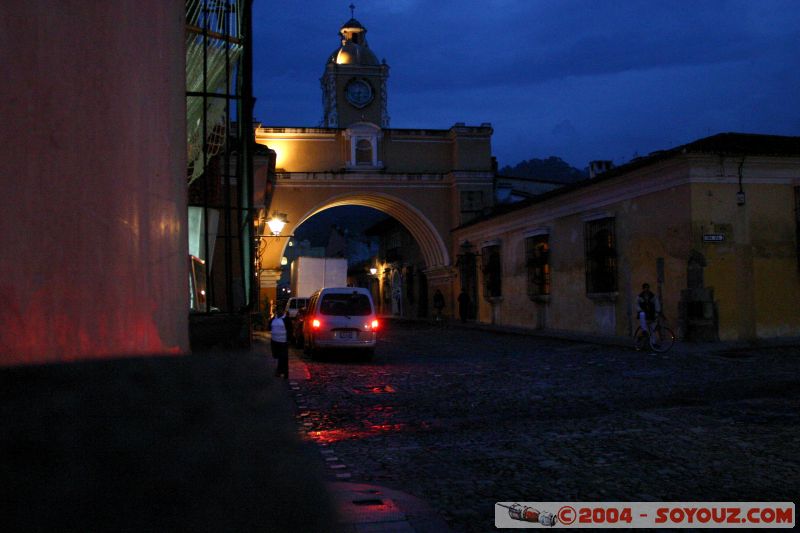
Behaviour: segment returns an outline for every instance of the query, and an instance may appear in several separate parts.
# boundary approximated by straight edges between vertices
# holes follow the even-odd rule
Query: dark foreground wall
[[[249,353],[137,358],[0,369],[0,419],[3,427],[0,439],[0,496],[4,531],[97,531],[330,532],[338,530],[322,481],[319,454],[306,443],[299,442],[285,381],[272,376],[274,362],[263,349],[260,355]]]
[[[184,4],[182,0],[116,0],[112,2],[34,0],[4,3],[0,11],[0,118],[0,362],[0,366],[117,356],[123,354],[182,353],[188,351],[187,282]]]

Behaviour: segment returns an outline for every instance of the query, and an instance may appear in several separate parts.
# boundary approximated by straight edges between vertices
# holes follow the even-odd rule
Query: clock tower
[[[367,29],[355,19],[351,18],[340,28],[341,46],[334,51],[328,59],[321,81],[323,101],[323,114],[322,126],[330,128],[347,128],[356,122],[368,122],[384,128],[389,127],[389,118],[387,108],[387,82],[389,67],[385,61],[379,62],[373,52],[369,49],[366,39]]]

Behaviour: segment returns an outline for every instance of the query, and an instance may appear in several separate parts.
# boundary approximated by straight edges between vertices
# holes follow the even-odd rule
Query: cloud
[[[606,3],[575,1],[564,1],[545,5],[535,2],[512,3],[515,9],[456,9],[455,5],[472,6],[476,4],[436,2],[437,8],[424,20],[404,21],[401,26],[411,25],[414,29],[414,41],[397,37],[385,53],[396,70],[414,71],[414,75],[400,82],[405,87],[414,87],[418,90],[431,90],[446,85],[483,85],[528,84],[569,77],[589,77],[603,74],[691,65],[711,65],[734,61],[756,61],[775,53],[789,56],[792,44],[800,44],[797,33],[791,25],[770,25],[774,15],[769,3],[751,19],[743,18],[740,2],[704,2],[687,9],[686,2],[624,2]],[[787,18],[799,21],[796,8],[788,10]],[[448,27],[438,27],[444,22],[436,17],[446,17]]]
[[[800,2],[793,0],[705,0],[699,3],[682,0],[556,1],[500,0],[364,0],[357,2],[356,16],[367,28],[371,50],[390,64],[389,109],[393,127],[447,128],[456,122],[491,122],[495,129],[493,149],[504,165],[525,159],[558,155],[579,168],[591,159],[618,159],[665,148],[721,131],[747,131],[793,135],[800,133],[800,55]],[[347,5],[324,0],[275,4],[255,1],[255,88],[258,118],[268,124],[310,126],[318,124],[322,112],[319,82],[327,56],[338,46],[337,30],[350,17]]]
[[[576,137],[578,132],[570,120],[564,119],[554,126],[551,131],[552,135],[557,137],[568,138],[572,138]]]

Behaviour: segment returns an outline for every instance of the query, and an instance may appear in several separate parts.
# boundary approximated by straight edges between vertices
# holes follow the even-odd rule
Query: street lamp
[[[375,276],[377,273],[377,268],[373,267],[372,266],[369,270],[370,274],[373,276]]]
[[[270,229],[272,236],[278,237],[288,221],[286,213],[281,213],[274,211],[271,218],[267,223],[267,224]]]

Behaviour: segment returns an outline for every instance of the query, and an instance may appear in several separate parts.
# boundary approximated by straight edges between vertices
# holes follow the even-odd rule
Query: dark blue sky
[[[368,30],[369,48],[391,66],[388,102],[392,128],[448,128],[458,121],[474,125],[489,121],[494,126],[493,151],[502,166],[534,157],[557,155],[581,169],[592,159],[612,159],[617,163],[723,131],[800,135],[800,1],[796,0],[642,0],[494,0],[354,0],[356,17]],[[256,118],[267,126],[318,126],[322,115],[319,81],[327,57],[339,45],[338,29],[350,17],[349,1],[315,0],[290,1],[254,0]]]

